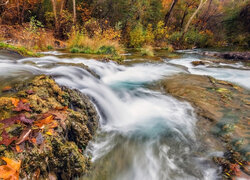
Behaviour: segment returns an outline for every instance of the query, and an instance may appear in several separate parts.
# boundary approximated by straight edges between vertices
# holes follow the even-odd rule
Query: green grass
[[[0,49],[6,49],[15,51],[24,56],[36,57],[40,57],[42,55],[40,54],[29,50],[24,47],[19,47],[5,43],[4,42],[0,42]]]
[[[117,55],[118,53],[116,51],[115,47],[111,46],[101,46],[99,49],[95,50],[94,50],[89,47],[78,47],[76,46],[70,49],[71,54],[72,53],[77,53],[92,54],[107,55]]]
[[[70,50],[71,53],[76,53],[91,54],[102,55],[106,55],[105,58],[119,62],[121,62],[122,61],[124,57],[122,56],[118,53],[117,52],[115,48],[116,47],[110,46],[101,46],[99,49],[95,50],[94,50],[89,47],[79,47],[75,46],[77,47],[72,47]]]

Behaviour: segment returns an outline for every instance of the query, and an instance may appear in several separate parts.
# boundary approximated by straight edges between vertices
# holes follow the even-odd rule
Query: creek
[[[51,75],[55,79],[58,84],[67,86],[76,89],[89,96],[97,109],[100,117],[100,127],[96,137],[91,142],[87,148],[85,153],[92,157],[94,168],[93,172],[88,176],[81,177],[80,179],[94,179],[135,180],[139,179],[146,180],[185,179],[217,179],[220,169],[210,161],[212,155],[222,153],[211,149],[205,149],[197,136],[199,131],[196,127],[197,118],[193,108],[189,103],[178,100],[170,95],[163,94],[159,91],[153,90],[150,87],[153,83],[166,77],[181,73],[187,73],[212,76],[218,79],[230,81],[249,89],[250,87],[250,71],[247,66],[241,63],[236,63],[230,64],[224,63],[213,63],[197,66],[193,66],[191,62],[199,60],[203,58],[192,54],[184,54],[179,58],[173,59],[163,58],[163,62],[145,62],[126,65],[120,65],[111,61],[109,62],[103,62],[92,59],[88,59],[81,57],[76,57],[68,58],[57,53],[53,55],[48,54],[40,58],[28,58],[18,59],[5,55],[0,55],[0,84],[13,83],[24,80],[34,75],[41,74]],[[83,68],[81,68],[81,64],[85,64],[101,78],[97,78]]]

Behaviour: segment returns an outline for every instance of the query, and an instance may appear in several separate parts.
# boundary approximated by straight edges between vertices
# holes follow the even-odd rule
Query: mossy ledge
[[[93,137],[98,126],[98,116],[95,108],[87,96],[76,90],[72,90],[66,87],[59,87],[51,77],[43,75],[39,75],[12,87],[7,87],[3,88],[0,98],[0,157],[6,157],[17,161],[21,161],[20,178],[25,179],[45,179],[49,178],[64,179],[70,179],[88,173],[91,167],[90,159],[84,155],[84,151],[89,142]],[[0,165],[5,164],[0,160]]]
[[[26,47],[20,47],[9,44],[8,43],[0,42],[0,49],[4,49],[6,50],[13,51],[21,55],[21,56],[28,57],[41,57],[42,55],[42,54],[34,52],[25,48]]]

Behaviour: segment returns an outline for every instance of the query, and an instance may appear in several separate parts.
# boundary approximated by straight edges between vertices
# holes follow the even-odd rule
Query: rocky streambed
[[[0,178],[7,179],[18,179],[18,177],[25,179],[69,179],[87,173],[90,168],[90,159],[83,154],[84,150],[95,133],[98,125],[98,115],[93,105],[90,101],[88,97],[84,95],[77,90],[72,90],[66,87],[59,87],[51,77],[43,75],[39,75],[19,83],[12,86],[7,86],[3,87],[0,99],[0,155],[1,159],[0,164],[1,171]]]
[[[215,163],[222,167],[223,178],[230,179],[236,176],[248,179],[250,173],[249,160],[250,156],[249,151],[249,143],[250,145],[249,137],[250,131],[249,127],[250,117],[250,92],[243,88],[232,83],[220,80],[217,80],[209,76],[180,74],[168,78],[160,82],[159,85],[165,93],[170,94],[180,99],[185,100],[191,103],[195,109],[198,118],[197,127],[199,135],[208,148],[212,148],[224,151],[223,157],[218,157],[214,156],[213,159]]]

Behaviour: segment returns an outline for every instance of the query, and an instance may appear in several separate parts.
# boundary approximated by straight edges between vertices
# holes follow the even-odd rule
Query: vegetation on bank
[[[0,49],[3,49],[12,50],[17,52],[23,56],[39,57],[42,55],[40,54],[27,49],[26,48],[21,46],[21,47],[16,46],[2,42],[0,42]]]
[[[73,53],[95,54],[102,55],[108,55],[109,58],[118,60],[122,58],[121,54],[125,52],[123,48],[119,42],[120,38],[120,33],[119,31],[115,31],[112,29],[107,29],[103,32],[100,27],[96,24],[97,25],[94,31],[92,32],[87,32],[85,28],[87,27],[84,27],[81,31],[79,30],[74,30],[67,42],[67,46],[70,52]]]
[[[233,46],[234,48],[249,49],[250,45],[250,29],[249,25],[250,1],[248,0],[241,1],[229,0],[224,1],[220,0],[131,0],[126,1],[120,0],[115,1],[111,0],[97,1],[98,0],[76,1],[34,0],[28,1],[24,1],[20,4],[10,1],[2,0],[0,11],[0,25],[1,39],[7,40],[12,39],[14,44],[21,44],[29,49],[40,50],[45,50],[55,48],[67,48],[70,52],[77,53],[104,54],[119,58],[123,48],[136,48],[144,54],[152,55],[153,52],[145,51],[145,47],[161,48],[171,51],[175,49],[216,47],[228,47]]]

